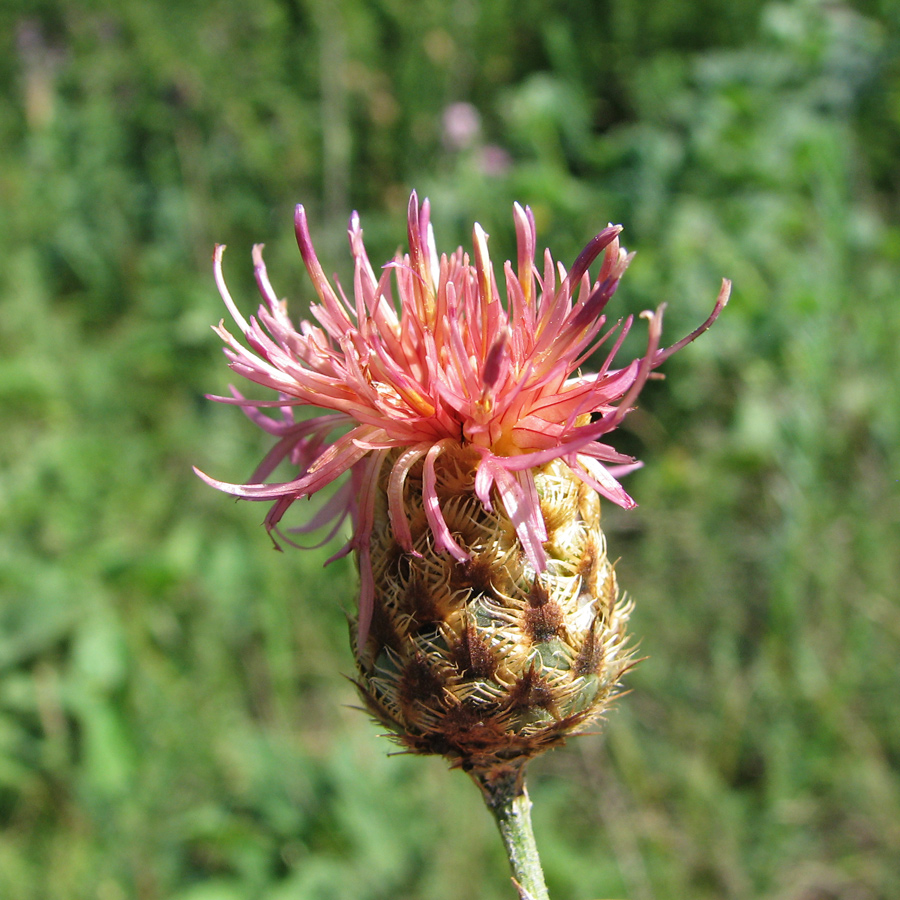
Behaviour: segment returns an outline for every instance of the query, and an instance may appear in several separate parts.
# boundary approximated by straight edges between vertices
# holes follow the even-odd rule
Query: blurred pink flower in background
[[[481,130],[481,115],[472,103],[461,102],[449,104],[445,109],[442,118],[442,129],[444,145],[450,150],[458,151],[471,148],[480,138]]]
[[[494,144],[488,144],[481,148],[479,156],[479,166],[482,174],[492,177],[498,177],[504,175],[511,169],[512,159],[509,153],[501,146]]]

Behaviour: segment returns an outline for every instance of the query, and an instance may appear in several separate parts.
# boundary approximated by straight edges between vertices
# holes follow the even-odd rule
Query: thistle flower
[[[668,357],[709,328],[727,301],[730,284],[725,280],[711,315],[698,329],[668,348],[660,347],[664,306],[647,313],[648,337],[644,356],[615,368],[615,357],[634,320],[630,316],[608,326],[604,311],[632,257],[619,245],[620,226],[609,225],[589,242],[568,272],[545,251],[542,270],[535,265],[536,231],[532,212],[515,204],[517,262],[504,264],[506,304],[501,299],[483,229],[474,226],[472,257],[462,250],[438,257],[426,201],[420,206],[414,192],[408,207],[408,254],[397,255],[377,276],[366,254],[358,215],[350,218],[349,239],[355,266],[352,297],[328,281],[314,251],[303,206],[297,206],[295,222],[299,248],[319,301],[297,329],[270,284],[259,244],[252,249],[256,280],[264,301],[255,317],[245,319],[228,293],[221,270],[223,247],[215,248],[215,282],[247,345],[218,324],[232,370],[279,395],[273,400],[248,399],[236,390],[216,400],[237,405],[278,440],[246,484],[228,484],[199,473],[210,485],[244,499],[274,501],[265,522],[277,542],[330,525],[332,535],[349,516],[353,534],[338,556],[355,551],[362,581],[355,625],[358,685],[369,710],[413,752],[439,753],[481,778],[521,762],[581,729],[605,709],[630,661],[624,630],[631,605],[620,597],[600,526],[600,498],[627,508],[635,505],[617,478],[639,464],[604,441],[630,411],[647,379]],[[284,530],[280,521],[294,501],[312,495],[347,473],[348,477],[306,525]],[[289,482],[265,483],[283,460],[297,472]],[[594,374],[580,373],[593,354],[601,354]],[[325,411],[308,418],[294,417],[304,405]],[[588,269],[599,259],[599,271],[592,279]]]

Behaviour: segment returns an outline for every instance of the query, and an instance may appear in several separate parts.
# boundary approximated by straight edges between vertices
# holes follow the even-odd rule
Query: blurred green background
[[[360,210],[373,261],[387,260],[404,238],[408,190],[431,197],[439,247],[467,246],[475,219],[491,233],[495,262],[513,254],[512,201],[534,207],[540,242],[566,263],[606,221],[621,222],[636,258],[617,295],[614,314],[669,302],[665,334],[679,338],[707,315],[723,275],[735,280],[733,300],[713,331],[669,362],[617,439],[648,464],[627,483],[640,508],[606,511],[610,549],[637,607],[632,621],[642,661],[600,736],[583,737],[531,766],[537,831],[554,900],[744,900],[896,900],[900,895],[900,298],[900,6],[893,0],[846,2],[408,0],[6,0],[0,7],[0,891],[3,900],[500,900],[512,895],[499,841],[473,785],[439,761],[399,757],[354,705],[344,612],[353,607],[355,576],[348,562],[321,569],[327,552],[273,554],[258,505],[236,503],[197,481],[191,463],[227,481],[247,478],[268,444],[237,410],[204,400],[231,380],[210,325],[224,315],[209,262],[214,242],[229,243],[225,273],[244,310],[255,309],[249,247],[265,240],[271,279],[299,317],[311,295],[293,239],[292,205],[305,202],[324,267],[352,281],[344,229],[350,209]]]

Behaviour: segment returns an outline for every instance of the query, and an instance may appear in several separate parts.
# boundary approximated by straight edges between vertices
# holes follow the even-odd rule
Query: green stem
[[[487,806],[496,820],[507,854],[515,883],[519,891],[521,900],[549,900],[548,894],[531,823],[531,804],[525,784],[523,765],[488,772],[472,773],[474,779],[481,789]]]

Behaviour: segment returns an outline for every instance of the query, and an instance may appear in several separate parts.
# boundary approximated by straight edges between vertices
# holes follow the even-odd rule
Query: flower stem
[[[548,894],[531,823],[531,802],[526,789],[523,764],[485,772],[472,772],[473,778],[482,790],[486,805],[496,820],[507,853],[515,884],[522,900],[549,900]]]

